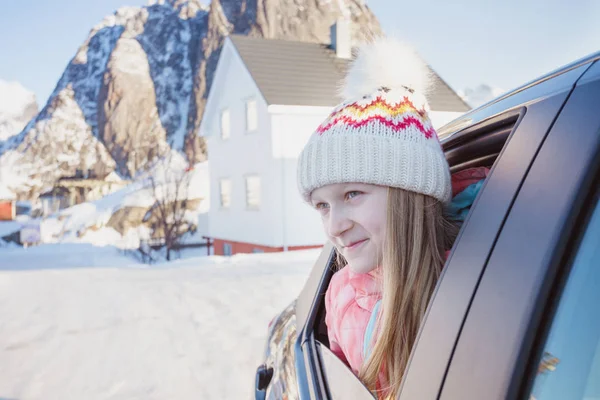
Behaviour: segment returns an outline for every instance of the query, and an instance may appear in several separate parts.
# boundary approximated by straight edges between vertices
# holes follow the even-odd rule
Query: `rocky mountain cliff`
[[[12,171],[11,188],[23,197],[34,198],[61,176],[70,175],[77,169],[93,169],[100,173],[115,170],[124,177],[132,177],[146,162],[158,144],[165,141],[185,154],[190,162],[199,162],[207,157],[204,141],[196,135],[224,37],[231,33],[263,37],[329,43],[329,27],[341,16],[349,17],[353,22],[355,40],[380,32],[379,23],[362,0],[212,0],[209,7],[196,0],[152,0],[147,6],[121,8],[94,27],[67,67],[47,103],[35,118],[19,134],[0,142],[0,168]]]

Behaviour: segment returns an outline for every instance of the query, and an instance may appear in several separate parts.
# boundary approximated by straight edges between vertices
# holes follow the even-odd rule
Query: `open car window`
[[[470,186],[477,186],[476,190],[471,190],[471,196],[466,202],[462,201],[453,212],[459,214],[460,219],[454,219],[455,223],[462,225],[466,219],[476,198],[509,136],[519,117],[519,113],[513,113],[496,123],[490,124],[485,132],[474,132],[471,137],[465,136],[450,143],[446,150],[446,154],[449,160],[453,177],[453,197],[461,193]],[[372,399],[373,395],[368,390],[358,379],[345,363],[339,359],[329,348],[329,343],[325,321],[325,312],[324,295],[332,276],[337,268],[334,262],[335,258],[331,254],[322,271],[321,284],[321,291],[315,303],[316,307],[312,335],[317,347],[324,381],[331,399]]]
[[[514,111],[491,122],[484,127],[466,132],[462,132],[460,136],[452,137],[444,146],[447,158],[449,162],[453,181],[453,195],[454,199],[467,192],[467,188],[471,187],[470,196],[466,196],[457,202],[454,202],[447,207],[448,212],[452,208],[452,220],[461,227],[466,219],[494,164],[501,152],[518,120],[520,113]],[[325,321],[325,309],[324,302],[320,302],[314,327],[314,339],[328,348],[329,346]],[[331,257],[328,265],[323,272],[323,282],[329,282],[336,269],[333,256]]]

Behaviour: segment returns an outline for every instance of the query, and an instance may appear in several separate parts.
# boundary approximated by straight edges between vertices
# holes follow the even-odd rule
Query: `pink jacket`
[[[364,361],[363,346],[365,330],[376,303],[381,297],[380,285],[375,272],[364,274],[353,273],[350,268],[344,267],[333,275],[325,296],[326,316],[326,322],[330,344],[330,349],[357,374]]]

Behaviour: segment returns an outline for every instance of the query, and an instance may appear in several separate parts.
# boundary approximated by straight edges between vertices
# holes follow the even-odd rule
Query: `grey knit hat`
[[[313,190],[334,183],[364,183],[395,187],[431,196],[443,202],[448,202],[451,197],[451,184],[449,167],[428,114],[429,109],[425,95],[429,85],[429,69],[410,47],[396,40],[382,38],[361,47],[347,74],[342,94],[346,100],[334,109],[312,135],[300,155],[298,163],[298,187],[303,198],[308,201]]]

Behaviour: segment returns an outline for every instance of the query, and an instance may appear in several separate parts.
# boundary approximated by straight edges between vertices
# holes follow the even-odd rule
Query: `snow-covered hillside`
[[[38,107],[35,94],[25,88],[19,82],[8,82],[0,79],[0,143],[19,133],[25,126],[38,112]]]
[[[172,151],[172,157],[166,162],[157,163],[145,174],[138,176],[135,182],[96,201],[85,202],[62,210],[50,216],[31,220],[22,219],[18,222],[0,222],[0,238],[14,231],[20,230],[23,225],[38,226],[42,243],[88,243],[96,245],[110,245],[123,249],[134,249],[139,247],[140,241],[150,237],[150,232],[145,225],[132,227],[119,232],[110,225],[117,213],[127,208],[149,209],[155,201],[163,196],[174,196],[176,192],[176,175],[182,173],[186,175],[186,185],[180,187],[179,199],[198,200],[198,207],[187,212],[186,219],[198,226],[198,236],[207,235],[207,213],[209,209],[209,188],[208,161],[196,164],[192,169],[185,171],[187,163],[180,153]],[[151,176],[157,189],[152,189],[149,180]],[[0,185],[0,194],[9,192]]]
[[[269,320],[299,294],[319,251],[315,250],[297,252],[223,257],[196,257],[151,267],[135,264],[112,247],[97,247],[86,244],[55,244],[26,249],[18,248],[0,249],[0,358],[0,396],[9,399],[121,399],[236,400],[251,399],[255,369],[261,361]]]

